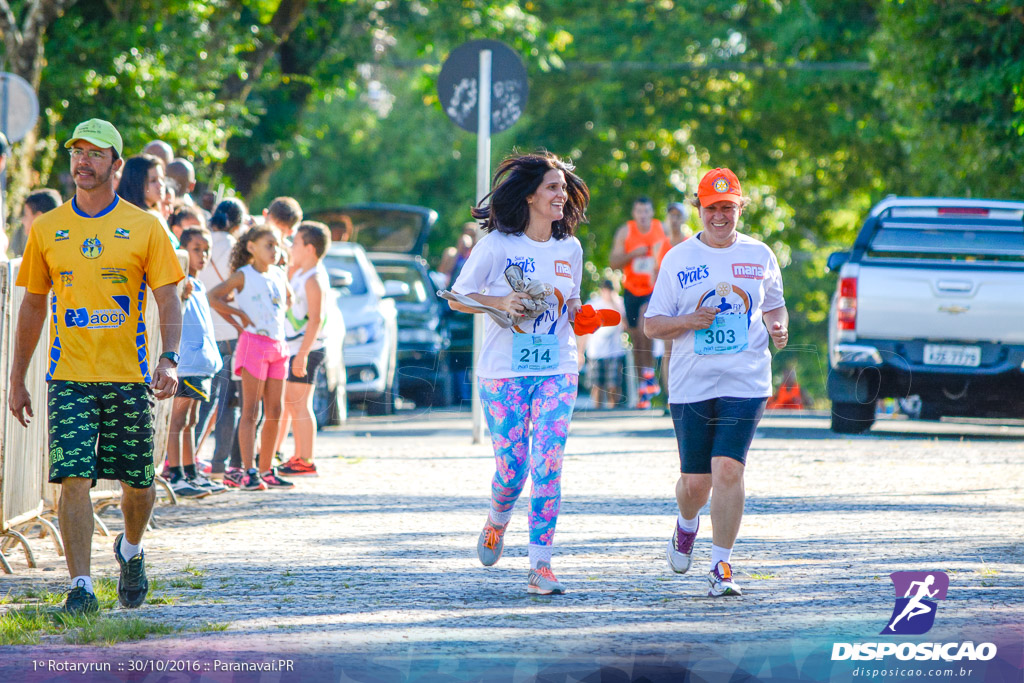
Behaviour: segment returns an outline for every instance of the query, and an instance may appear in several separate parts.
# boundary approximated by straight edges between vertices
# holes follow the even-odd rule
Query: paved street
[[[829,432],[826,416],[770,416],[763,421],[751,450],[747,474],[747,509],[733,562],[744,597],[714,600],[705,597],[711,526],[704,517],[691,573],[680,577],[668,570],[664,550],[672,530],[677,456],[669,418],[629,412],[577,414],[568,446],[553,569],[570,591],[562,597],[527,596],[526,513],[517,507],[499,565],[483,569],[475,558],[475,542],[485,515],[493,460],[489,444],[471,445],[468,413],[441,412],[358,419],[320,436],[317,459],[321,477],[302,479],[292,492],[239,493],[157,508],[157,529],[145,539],[150,577],[168,580],[202,574],[197,589],[167,588],[180,597],[174,605],[146,605],[137,614],[184,626],[205,622],[227,623],[227,630],[116,646],[103,652],[287,652],[370,661],[437,659],[437,670],[496,659],[524,662],[610,657],[698,657],[707,652],[744,651],[788,641],[875,639],[893,608],[892,571],[941,570],[950,574],[950,587],[929,640],[990,639],[997,631],[1020,643],[1024,577],[1024,426],[884,420],[868,435],[841,438]],[[11,553],[18,575],[0,577],[0,593],[65,581],[64,563],[43,540],[34,542],[41,568],[27,571],[21,556]],[[109,538],[95,537],[94,576],[115,576]],[[27,658],[68,649],[67,644],[12,649]],[[111,511],[103,518],[119,528],[119,515]]]

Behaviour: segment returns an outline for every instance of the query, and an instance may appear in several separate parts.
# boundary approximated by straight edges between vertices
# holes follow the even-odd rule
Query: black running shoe
[[[145,570],[144,551],[140,551],[138,555],[125,562],[119,550],[123,533],[117,536],[114,545],[114,553],[120,568],[120,574],[117,587],[119,603],[123,606],[129,608],[135,608],[143,604],[148,593],[149,585]]]
[[[92,593],[87,590],[82,585],[78,585],[68,591],[66,600],[64,605],[62,611],[69,614],[82,614],[95,613],[99,611],[99,603],[97,597]]]

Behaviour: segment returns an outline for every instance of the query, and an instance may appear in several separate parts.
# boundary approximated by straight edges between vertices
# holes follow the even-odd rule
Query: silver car
[[[382,282],[362,247],[355,243],[341,242],[332,244],[324,258],[324,263],[329,275],[332,289],[338,291],[337,304],[343,316],[345,328],[343,347],[346,372],[346,392],[350,403],[365,403],[369,415],[386,415],[394,413],[398,387],[396,375],[397,341],[397,311],[394,298],[408,293],[408,284],[396,282]]]

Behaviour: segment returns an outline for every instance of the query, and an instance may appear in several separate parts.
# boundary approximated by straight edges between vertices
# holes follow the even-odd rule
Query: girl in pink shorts
[[[269,488],[292,488],[294,484],[280,478],[272,467],[272,458],[283,409],[283,392],[289,355],[285,337],[285,316],[293,298],[284,270],[278,266],[281,249],[281,239],[275,228],[267,226],[253,227],[240,237],[233,250],[231,258],[232,275],[209,292],[210,302],[214,309],[239,330],[239,339],[233,358],[233,373],[241,377],[243,402],[238,428],[239,447],[245,474],[242,481],[242,490],[265,490]],[[261,435],[258,469],[254,466],[256,430],[259,402],[263,405],[264,422]]]

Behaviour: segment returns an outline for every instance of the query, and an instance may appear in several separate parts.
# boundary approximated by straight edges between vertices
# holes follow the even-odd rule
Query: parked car
[[[1024,202],[970,199],[889,197],[873,208],[850,250],[830,255],[828,269],[840,271],[830,313],[828,394],[832,402],[832,430],[842,433],[859,433],[872,427],[877,399],[895,397],[904,409],[922,419],[938,419],[945,415],[1024,417],[1024,326],[1019,325],[1024,309],[1017,292],[1024,290]]]
[[[362,247],[356,243],[333,243],[324,258],[332,289],[338,290],[337,305],[343,316],[346,331],[343,340],[343,352],[346,371],[346,392],[350,403],[365,403],[368,415],[388,415],[394,412],[398,387],[396,378],[397,344],[397,311],[394,298],[408,293],[408,286],[399,282],[382,282]]]
[[[422,257],[402,254],[369,253],[370,259],[382,280],[405,282],[409,287],[409,294],[395,298],[398,314],[398,347],[397,366],[400,395],[422,406],[444,407],[452,404],[453,382],[447,354],[451,343],[445,312],[449,307],[438,295],[426,262]]]

